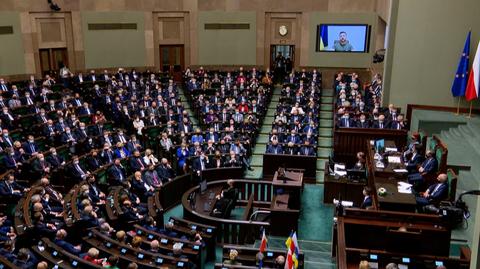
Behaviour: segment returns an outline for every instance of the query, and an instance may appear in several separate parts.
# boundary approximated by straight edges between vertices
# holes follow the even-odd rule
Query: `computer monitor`
[[[385,147],[385,141],[384,139],[380,139],[375,141],[375,151],[380,153],[381,151],[382,153]]]
[[[353,169],[347,169],[347,178],[351,179],[352,180],[362,180],[366,178],[366,172],[365,170]]]
[[[206,192],[207,188],[207,182],[205,179],[201,181],[200,184],[200,191],[202,194]]]

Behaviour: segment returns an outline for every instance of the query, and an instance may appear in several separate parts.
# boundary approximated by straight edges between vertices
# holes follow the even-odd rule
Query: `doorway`
[[[44,76],[47,74],[55,75],[56,76],[62,64],[68,67],[68,57],[67,48],[50,48],[46,49],[40,49],[39,51],[42,76]]]
[[[160,67],[163,72],[167,73],[172,76],[175,81],[182,81],[182,71],[184,67],[184,45],[160,45]]]
[[[270,63],[271,69],[275,69],[278,68],[276,60],[280,52],[282,56],[284,63],[284,71],[289,73],[295,65],[294,63],[295,59],[295,46],[293,45],[271,45],[271,52]]]

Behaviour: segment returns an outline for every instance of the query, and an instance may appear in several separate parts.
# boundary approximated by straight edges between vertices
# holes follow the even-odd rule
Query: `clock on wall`
[[[287,26],[283,25],[282,24],[279,28],[279,30],[278,30],[280,35],[282,36],[286,36],[288,32]]]

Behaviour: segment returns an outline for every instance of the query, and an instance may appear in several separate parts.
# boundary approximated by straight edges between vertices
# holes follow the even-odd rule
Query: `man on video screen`
[[[344,52],[351,51],[354,49],[347,39],[347,33],[343,31],[342,30],[339,34],[339,40],[335,40],[334,43],[334,51]]]

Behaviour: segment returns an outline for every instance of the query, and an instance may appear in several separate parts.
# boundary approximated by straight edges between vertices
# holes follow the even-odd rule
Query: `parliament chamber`
[[[479,242],[480,236],[480,196],[478,80],[480,53],[475,58],[470,46],[478,43],[480,19],[475,12],[480,9],[478,0],[455,1],[451,0],[301,0],[293,1],[261,0],[0,0],[0,269],[148,268],[329,269],[451,269],[480,268]]]

